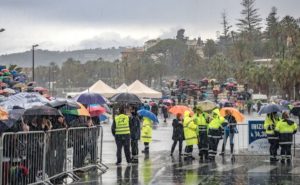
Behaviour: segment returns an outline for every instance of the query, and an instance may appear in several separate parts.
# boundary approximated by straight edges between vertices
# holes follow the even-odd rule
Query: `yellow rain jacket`
[[[211,112],[215,114],[215,115],[210,123],[209,122],[208,128],[211,129],[219,129],[225,121],[225,118],[221,116],[219,109],[215,109]]]
[[[264,123],[264,127],[265,131],[268,136],[269,139],[273,139],[273,135],[276,133],[274,131],[277,124],[279,120],[278,121],[274,121],[273,123],[272,118],[271,120],[270,116],[267,116]],[[274,139],[276,139],[275,137]]]
[[[145,117],[143,119],[143,125],[142,129],[141,138],[142,142],[144,142],[151,143],[152,141],[152,122],[149,118]]]
[[[196,132],[197,126],[194,122],[192,118],[188,115],[190,115],[190,113],[189,111],[185,111],[184,114],[184,120],[183,124],[184,128],[184,134],[187,147],[188,146],[196,144],[198,144],[197,134]]]

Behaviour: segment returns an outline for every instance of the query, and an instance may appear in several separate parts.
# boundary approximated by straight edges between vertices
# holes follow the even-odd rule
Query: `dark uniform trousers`
[[[198,143],[199,155],[200,157],[204,157],[207,158],[208,156],[208,139],[206,127],[204,128],[200,128],[198,139]]]
[[[131,149],[132,155],[133,157],[138,155],[138,140],[135,140],[131,139]]]
[[[115,135],[115,140],[117,147],[117,162],[120,163],[121,163],[122,159],[122,147],[124,147],[124,151],[127,163],[128,162],[132,161],[131,160],[130,151],[130,134],[125,134],[123,135]]]
[[[276,159],[277,153],[277,151],[279,147],[279,141],[278,137],[277,137],[274,135],[268,135],[268,140],[270,144],[269,153],[270,151],[270,158],[272,159]]]
[[[209,129],[208,137],[209,141],[209,149],[208,154],[209,152],[209,158],[211,159],[215,159],[215,157],[217,154],[217,150],[219,142],[219,141],[221,138],[221,131],[218,129]]]

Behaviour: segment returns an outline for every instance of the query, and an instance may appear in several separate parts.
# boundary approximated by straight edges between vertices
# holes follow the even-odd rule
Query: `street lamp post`
[[[32,81],[36,80],[35,79],[34,73],[35,75],[34,71],[35,67],[34,56],[34,48],[40,46],[37,44],[33,45],[32,46]]]

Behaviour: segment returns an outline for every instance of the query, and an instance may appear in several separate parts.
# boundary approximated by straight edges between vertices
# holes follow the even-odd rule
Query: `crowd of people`
[[[172,139],[174,141],[171,148],[171,155],[172,157],[178,142],[179,148],[179,157],[183,156],[185,160],[191,160],[195,159],[192,155],[193,149],[193,145],[198,145],[200,160],[204,161],[214,161],[217,153],[217,148],[220,140],[224,135],[224,141],[222,149],[222,154],[224,156],[227,139],[230,138],[231,154],[233,156],[234,139],[234,135],[237,131],[236,122],[230,111],[226,111],[226,116],[222,117],[218,108],[215,109],[210,112],[205,112],[201,110],[201,107],[195,107],[194,113],[185,110],[184,115],[178,113],[172,123],[173,131]],[[152,141],[152,135],[153,121],[146,117],[142,117],[137,114],[137,107],[130,108],[120,107],[114,119],[112,126],[112,134],[114,135],[117,147],[117,160],[116,164],[119,165],[122,161],[122,149],[124,146],[124,151],[126,158],[128,164],[138,162],[138,140],[141,139],[144,144],[144,149],[142,153],[149,154],[149,145]],[[183,141],[185,141],[185,147],[184,154],[182,151]]]

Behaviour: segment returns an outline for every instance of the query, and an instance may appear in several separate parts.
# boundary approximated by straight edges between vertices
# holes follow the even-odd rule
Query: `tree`
[[[176,39],[182,41],[186,41],[186,39],[184,35],[185,31],[185,29],[179,29],[177,32]]]
[[[243,10],[241,12],[242,18],[237,20],[240,22],[236,24],[238,26],[240,31],[242,32],[246,32],[251,33],[254,31],[259,30],[261,29],[260,24],[262,20],[258,14],[258,9],[254,7],[255,0],[242,0],[241,5],[243,6]]]
[[[204,47],[204,54],[210,61],[211,57],[213,57],[217,52],[217,47],[214,41],[215,40],[209,39],[207,39],[207,40]]]
[[[226,44],[230,36],[230,28],[233,27],[229,24],[228,19],[226,12],[225,10],[222,14],[222,23],[221,23],[223,27],[222,39],[223,38],[225,42]]]
[[[279,23],[277,15],[277,9],[276,7],[272,7],[271,11],[266,19],[266,26],[265,36],[267,40],[266,47],[268,48],[266,48],[268,56],[269,57],[275,57],[275,56],[279,49],[279,40],[280,30]]]

